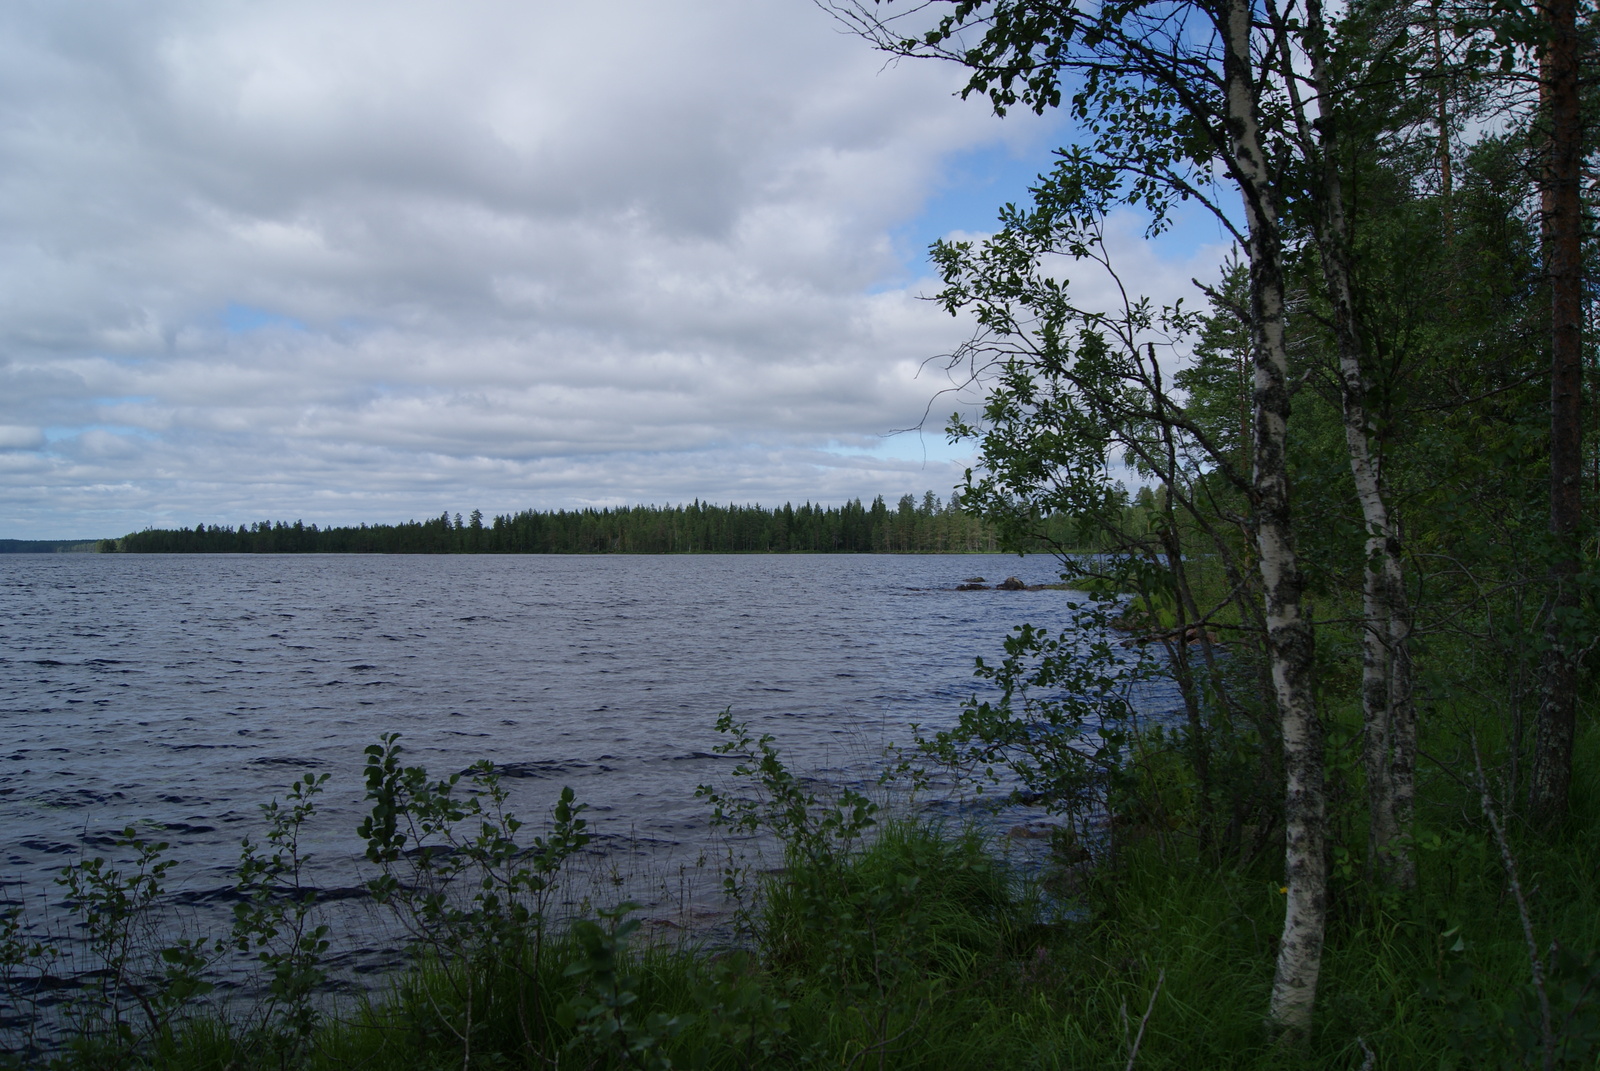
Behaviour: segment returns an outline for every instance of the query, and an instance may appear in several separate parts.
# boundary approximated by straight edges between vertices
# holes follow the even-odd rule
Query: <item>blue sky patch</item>
[[[150,442],[157,441],[160,437],[147,428],[105,423],[94,423],[76,426],[48,426],[41,429],[47,445],[52,445],[63,440],[70,440],[92,431],[101,431],[120,436],[131,437]]]
[[[915,218],[890,232],[909,278],[919,276],[928,270],[927,248],[936,240],[956,231],[988,233],[996,229],[999,209],[1005,202],[1025,202],[1040,172],[1050,168],[1053,158],[1044,146],[1021,152],[1000,143],[953,155],[946,162],[943,178]]]
[[[231,333],[245,333],[272,327],[281,327],[297,331],[306,331],[305,324],[293,318],[251,306],[235,303],[227,305],[222,315],[222,322],[225,329]]]
[[[877,290],[882,291],[902,286],[930,271],[928,248],[935,241],[957,231],[986,234],[997,230],[1000,207],[1007,203],[1026,205],[1041,173],[1050,172],[1057,161],[1054,146],[1071,142],[1071,132],[1063,122],[1056,127],[1056,138],[1042,137],[1026,149],[995,143],[948,157],[942,178],[918,215],[890,232],[903,266],[897,278],[885,280]],[[1202,246],[1229,243],[1227,234],[1210,212],[1193,201],[1174,205],[1168,227],[1158,238],[1164,256],[1183,261]],[[1232,212],[1238,206],[1223,192],[1222,210]]]

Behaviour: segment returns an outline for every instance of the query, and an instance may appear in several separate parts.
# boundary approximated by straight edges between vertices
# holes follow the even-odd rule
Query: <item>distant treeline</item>
[[[930,490],[920,501],[907,494],[893,508],[880,496],[867,506],[857,499],[836,507],[806,504],[799,507],[719,506],[695,501],[689,505],[521,512],[487,520],[477,511],[403,523],[320,528],[313,524],[262,521],[233,527],[224,525],[148,530],[101,542],[101,551],[140,553],[735,553],[813,553],[982,552],[1002,549],[995,527],[963,511],[957,498],[944,503]]]
[[[91,553],[103,548],[105,541],[89,540],[34,540],[0,539],[0,554],[14,554]]]

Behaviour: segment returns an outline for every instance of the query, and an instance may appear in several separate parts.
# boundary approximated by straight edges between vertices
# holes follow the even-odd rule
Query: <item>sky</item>
[[[828,502],[952,489],[971,458],[941,433],[954,400],[938,361],[973,330],[933,305],[928,242],[991,230],[999,203],[1018,200],[1070,132],[1059,115],[993,117],[979,100],[959,101],[960,71],[927,61],[889,63],[807,0],[616,0],[600,5],[517,0],[276,0],[271,4],[202,0],[0,4],[0,538],[98,538],[150,527],[298,519],[322,525],[647,502]],[[1110,227],[1120,262],[1160,301],[1192,292],[1190,276],[1214,276],[1224,248],[1214,226],[1190,223],[1156,245],[1143,242],[1140,220],[1124,215]]]

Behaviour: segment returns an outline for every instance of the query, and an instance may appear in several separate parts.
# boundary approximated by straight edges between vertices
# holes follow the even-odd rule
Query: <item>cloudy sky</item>
[[[943,442],[944,380],[923,361],[956,345],[971,328],[932,307],[925,246],[938,236],[989,229],[999,202],[1019,198],[1066,133],[1058,118],[992,117],[980,103],[956,100],[959,71],[929,63],[886,64],[806,0],[610,0],[606,3],[166,0],[39,3],[0,6],[0,538],[100,537],[146,527],[296,518],[327,524],[468,512],[701,499],[769,503],[950,490],[966,458]],[[1125,260],[1158,296],[1174,295],[1221,256],[1212,231],[1145,248],[1130,218],[1118,223]],[[934,401],[925,433],[891,434],[918,423]]]

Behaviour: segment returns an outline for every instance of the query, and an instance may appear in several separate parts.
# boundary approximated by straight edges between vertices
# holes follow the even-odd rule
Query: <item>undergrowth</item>
[[[1091,860],[1071,837],[1056,838],[1055,873],[1023,882],[978,832],[883,815],[859,792],[823,793],[789,774],[772,743],[725,719],[729,750],[743,757],[737,789],[704,790],[725,825],[777,837],[784,866],[770,871],[728,869],[744,939],[730,948],[643,940],[630,905],[558,928],[545,924],[544,903],[566,857],[583,844],[582,806],[565,796],[551,829],[524,845],[487,768],[459,786],[401,766],[393,738],[372,750],[368,774],[375,819],[363,828],[380,869],[373,891],[411,919],[414,966],[384,992],[344,1006],[304,1000],[321,939],[304,896],[293,896],[294,830],[310,815],[316,782],[275,813],[265,847],[247,848],[257,891],[235,937],[258,951],[275,1007],[225,1015],[194,979],[207,949],[192,942],[141,967],[129,943],[115,944],[119,967],[142,987],[132,1000],[102,975],[99,1006],[81,1008],[82,1036],[64,1052],[10,1055],[10,1066],[203,1069],[666,1068],[1056,1069],[1487,1068],[1537,1066],[1537,1005],[1523,933],[1500,854],[1466,785],[1433,784],[1418,828],[1419,886],[1409,893],[1374,892],[1355,867],[1336,869],[1317,1029],[1305,1048],[1290,1053],[1268,1041],[1262,1022],[1283,906],[1276,858],[1224,865],[1183,836],[1134,825],[1112,835]],[[1600,854],[1600,789],[1589,776],[1578,788],[1575,819],[1557,836],[1511,833],[1562,1039],[1557,1067],[1593,1067],[1600,1050],[1599,890],[1592,879]],[[154,845],[139,847],[143,870],[117,876],[108,863],[77,873],[80,891],[113,915],[117,888],[131,910],[149,907]],[[30,950],[12,927],[7,977],[17,977]],[[1578,768],[1592,772],[1600,736],[1586,732]],[[134,932],[111,917],[103,917],[103,933]],[[160,989],[162,977],[176,977],[186,990]]]

